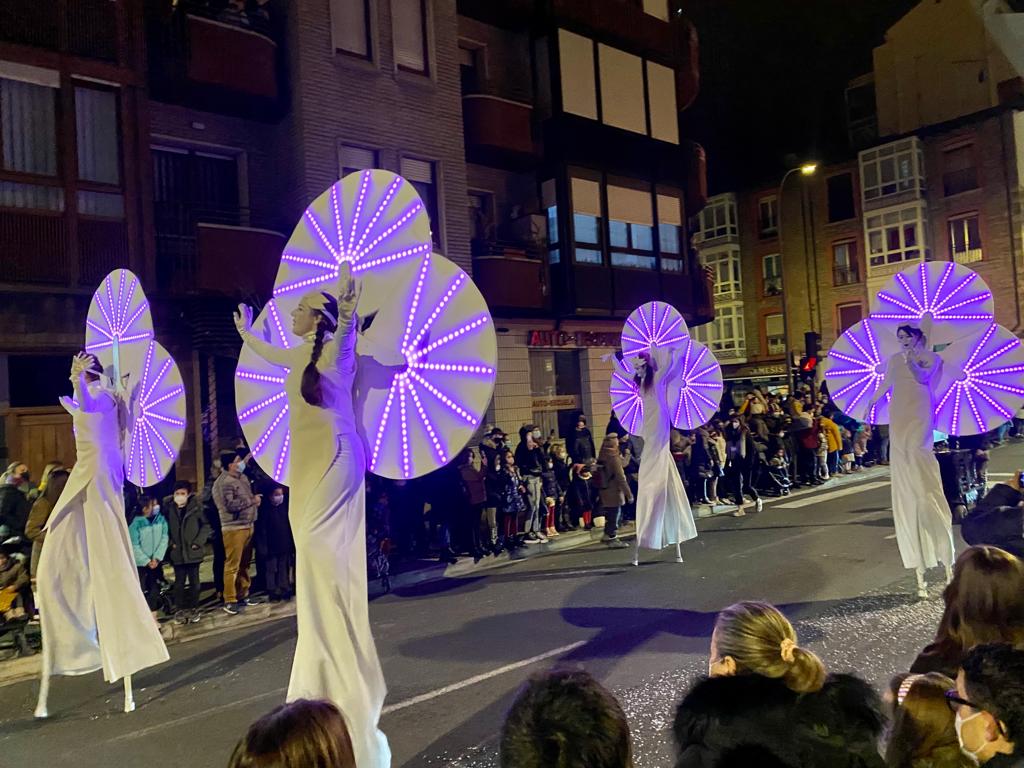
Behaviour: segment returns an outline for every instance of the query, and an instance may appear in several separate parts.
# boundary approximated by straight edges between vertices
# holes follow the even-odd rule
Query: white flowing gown
[[[669,351],[658,348],[652,351],[652,358],[657,367],[649,390],[641,390],[644,411],[641,432],[644,445],[639,474],[636,504],[636,519],[638,542],[640,546],[650,549],[659,549],[696,538],[697,532],[686,492],[670,449],[671,427],[671,413],[667,398],[668,385],[678,363]]]
[[[48,675],[79,675],[102,669],[106,680],[112,682],[169,659],[163,639],[142,593],[126,522],[123,488],[125,474],[119,405],[114,396],[95,383],[89,385],[91,406],[84,401],[71,411],[75,430],[77,459],[65,487],[46,525],[46,536],[37,573],[37,593],[43,641],[43,672]]]
[[[939,466],[933,451],[933,407],[931,383],[938,380],[941,370],[941,357],[932,372],[928,383],[918,383],[901,353],[897,353],[888,359],[887,380],[893,385],[893,395],[889,410],[890,458],[892,505],[898,545],[905,568],[920,569],[933,567],[940,563],[950,565],[955,561],[950,512],[944,496]]]
[[[304,344],[285,351],[243,331],[244,342],[267,361],[290,369],[285,381],[289,410],[291,437],[289,464],[291,497],[288,511],[296,548],[296,598],[298,635],[287,699],[331,699],[343,713],[352,741],[357,765],[361,768],[387,768],[392,760],[387,739],[377,726],[387,691],[369,623],[365,526],[365,457],[362,441],[357,433],[352,390],[356,369],[354,320],[341,320],[336,337],[326,339],[318,366],[325,406],[308,405],[301,393],[302,372],[310,360],[314,334],[307,335]]]

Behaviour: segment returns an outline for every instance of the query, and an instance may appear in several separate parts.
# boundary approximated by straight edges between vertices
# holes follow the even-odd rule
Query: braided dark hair
[[[321,382],[321,375],[317,367],[317,363],[322,353],[327,321],[325,317],[318,313],[317,326],[310,360],[303,372],[301,384],[301,393],[306,402],[317,407],[322,407],[323,401]]]

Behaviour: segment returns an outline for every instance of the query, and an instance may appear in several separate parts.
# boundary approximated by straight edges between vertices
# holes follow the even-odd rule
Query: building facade
[[[66,382],[67,358],[80,347],[87,304],[97,281],[112,268],[129,267],[141,276],[152,302],[158,334],[181,365],[188,397],[189,430],[177,475],[198,481],[216,450],[241,436],[234,413],[233,380],[239,342],[229,317],[238,300],[258,304],[268,297],[281,251],[304,207],[342,175],[371,166],[397,171],[415,184],[430,214],[435,249],[473,273],[494,313],[499,335],[499,380],[489,419],[512,431],[527,421],[564,431],[576,412],[607,419],[610,362],[625,313],[656,297],[673,303],[695,324],[711,317],[710,284],[690,248],[686,220],[705,202],[702,150],[679,138],[679,112],[693,100],[697,87],[695,32],[664,0],[457,2],[453,0],[297,0],[251,4],[180,0],[81,0],[42,4],[16,0],[0,7],[0,254],[0,413],[4,414],[0,453],[40,466],[51,458],[74,459],[69,421],[54,405]]]

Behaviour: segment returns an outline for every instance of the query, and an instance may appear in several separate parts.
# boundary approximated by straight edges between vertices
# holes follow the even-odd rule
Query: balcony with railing
[[[276,120],[282,113],[279,42],[282,30],[263,5],[252,11],[224,8],[218,3],[201,0],[156,0],[164,12],[150,14],[146,21],[152,93],[159,100],[180,103],[209,111],[265,120]]]
[[[115,63],[121,59],[119,25],[123,26],[124,4],[110,0],[69,0],[63,2],[32,0],[3,0],[0,4],[0,43],[10,43]]]
[[[278,232],[265,228],[253,226],[249,210],[244,208],[225,209],[185,202],[157,202],[155,206],[155,222],[158,277],[162,286],[175,294],[210,293],[236,297],[267,294],[271,288],[286,238]]]
[[[836,286],[842,286],[854,284],[861,282],[860,270],[858,265],[837,265],[833,267],[833,284]]]
[[[534,108],[530,104],[487,93],[478,92],[463,94],[463,122],[467,161],[510,169],[524,169],[535,165],[540,155],[539,147],[535,140],[532,116]]]

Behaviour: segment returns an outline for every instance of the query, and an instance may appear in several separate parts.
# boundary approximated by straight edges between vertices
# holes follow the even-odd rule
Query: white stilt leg
[[[43,666],[40,678],[39,692],[36,707],[34,713],[34,717],[42,719],[48,717],[48,697],[50,682],[50,675],[49,664],[44,652]]]
[[[639,548],[640,550],[639,541],[639,537],[637,537],[635,544],[633,560],[632,561],[633,566],[639,566]]]
[[[916,593],[918,598],[924,599],[928,597],[927,587],[925,580],[925,571],[922,567],[915,570],[916,580]]]
[[[952,565],[947,564],[945,567],[946,584],[948,585],[952,582],[953,578],[953,569]]]
[[[127,713],[133,712],[136,708],[133,696],[132,681],[131,675],[127,675],[123,678],[124,688],[124,712]]]
[[[681,551],[681,544],[677,542],[675,546],[676,552],[676,562],[681,563],[683,562],[683,559]]]

